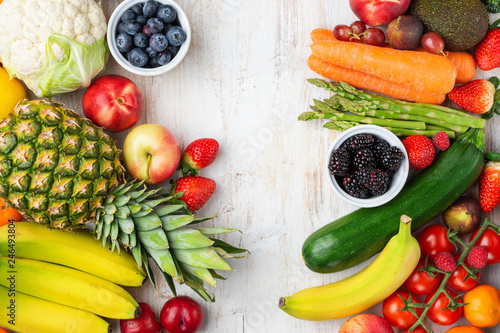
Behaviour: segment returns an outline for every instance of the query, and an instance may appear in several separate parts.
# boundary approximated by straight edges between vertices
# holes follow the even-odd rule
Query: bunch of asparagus
[[[476,128],[484,128],[485,120],[466,113],[466,112],[439,105],[407,102],[386,97],[355,88],[344,82],[330,82],[319,79],[308,79],[309,83],[334,92],[333,96],[322,101],[314,100],[314,106],[311,106],[311,112],[303,112],[298,119],[304,121],[315,119],[326,119],[330,120],[323,127],[342,131],[361,124],[372,124],[384,127],[399,136],[406,136],[417,134],[432,137],[442,130],[451,138],[455,138],[456,133],[464,133],[469,127]]]

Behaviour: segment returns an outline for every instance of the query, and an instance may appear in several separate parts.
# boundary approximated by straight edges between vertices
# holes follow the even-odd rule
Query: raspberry
[[[340,148],[333,151],[333,152],[328,166],[329,170],[332,175],[343,176],[347,175],[349,172],[350,156],[348,152],[345,148]]]
[[[442,151],[443,151],[447,150],[450,146],[450,141],[448,136],[444,131],[440,131],[433,137],[432,141],[436,148],[437,148]]]
[[[473,246],[467,256],[467,260],[470,266],[477,269],[480,269],[486,266],[487,261],[488,257],[488,253],[486,248],[482,246]]]
[[[450,253],[446,252],[440,252],[435,256],[434,261],[436,267],[441,270],[447,272],[453,272],[456,268],[456,262],[452,255]]]

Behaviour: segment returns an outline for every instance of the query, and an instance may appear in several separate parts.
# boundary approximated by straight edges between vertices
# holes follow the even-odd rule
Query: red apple
[[[198,331],[202,324],[204,316],[201,306],[191,298],[187,296],[179,296],[171,299],[166,302],[160,312],[160,324],[167,333],[193,333]]]
[[[395,333],[389,322],[384,318],[380,316],[373,314],[360,314],[351,318],[344,323],[340,329],[338,333]]]
[[[156,320],[154,311],[148,304],[143,302],[138,302],[141,309],[140,316],[134,319],[124,320],[120,320],[120,329],[121,333],[161,333],[161,327],[160,323]]]
[[[181,156],[181,150],[178,141],[170,131],[164,126],[157,124],[144,124],[134,128],[127,136],[124,143],[123,151],[125,166],[132,176],[149,184],[158,184],[170,178],[176,170],[179,164]]]
[[[411,0],[349,0],[349,2],[351,9],[356,16],[366,24],[370,26],[380,26],[388,23],[399,16],[404,14],[408,8]]]
[[[141,93],[137,87],[132,81],[125,77],[117,75],[105,75],[94,80],[84,94],[82,100],[82,105],[85,115],[95,124],[102,127],[111,132],[119,132],[130,128],[138,122],[143,110],[143,98]]]

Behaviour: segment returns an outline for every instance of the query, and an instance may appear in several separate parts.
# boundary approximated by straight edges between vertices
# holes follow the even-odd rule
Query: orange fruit
[[[15,222],[23,220],[23,217],[19,212],[12,208],[6,205],[4,201],[0,199],[0,226],[10,223],[12,220]],[[2,333],[1,330],[0,333]]]
[[[4,328],[0,326],[0,333],[8,333],[8,331]],[[0,0],[0,4],[1,2],[3,0]]]
[[[485,332],[475,326],[467,325],[462,325],[460,326],[456,326],[451,328],[444,333],[483,333]]]
[[[490,285],[482,284],[465,293],[463,301],[468,304],[464,306],[464,315],[469,323],[477,327],[493,327],[500,323],[500,290]]]

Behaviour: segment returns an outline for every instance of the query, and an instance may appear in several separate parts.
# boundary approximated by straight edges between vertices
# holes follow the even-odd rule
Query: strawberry
[[[477,79],[453,88],[453,90],[448,93],[448,97],[457,105],[467,111],[478,114],[483,114],[491,110],[495,101],[495,94],[496,90],[494,84],[487,80],[481,79]]]
[[[474,51],[477,63],[480,69],[484,71],[488,71],[495,68],[500,67],[500,28],[497,27],[500,22],[500,20],[498,20],[493,23],[483,39],[475,46]]]
[[[194,141],[187,146],[183,153],[181,162],[183,175],[187,175],[192,174],[197,175],[198,170],[202,169],[208,166],[213,163],[217,156],[219,149],[219,143],[215,139],[207,138],[202,138]]]
[[[433,162],[435,154],[435,150],[432,141],[428,138],[422,135],[411,135],[402,140],[402,142],[407,152],[409,160],[410,167],[416,170],[420,170],[425,168],[429,166]]]
[[[203,177],[197,176],[186,176],[181,178],[176,181],[175,193],[183,192],[182,196],[178,199],[185,202],[189,210],[194,211],[201,209],[211,197],[216,188],[216,183],[211,179]]]
[[[485,165],[479,179],[479,202],[483,212],[488,213],[492,211],[496,207],[500,201],[500,161],[488,161]]]

